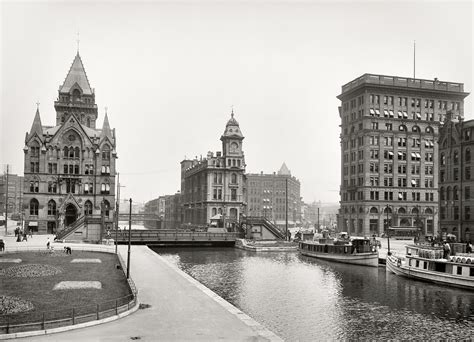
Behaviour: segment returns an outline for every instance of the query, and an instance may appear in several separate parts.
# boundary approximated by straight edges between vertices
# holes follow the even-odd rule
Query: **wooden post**
[[[76,309],[72,308],[72,325],[76,324],[75,323],[75,310]]]
[[[115,303],[115,310],[117,316],[118,314],[118,301],[116,298]]]
[[[97,318],[98,321],[99,319],[99,304],[97,304],[96,312]]]
[[[42,330],[45,330],[45,314],[43,311],[42,316]]]
[[[7,323],[6,330],[6,334],[9,334],[10,326],[10,318],[11,317],[7,316]]]

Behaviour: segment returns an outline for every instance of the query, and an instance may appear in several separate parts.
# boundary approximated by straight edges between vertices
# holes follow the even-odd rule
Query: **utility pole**
[[[320,226],[320,209],[318,206],[317,211],[317,219],[318,225],[317,229],[319,230]]]
[[[5,207],[5,236],[7,236],[8,218],[8,197],[9,179],[9,166],[7,163],[6,181],[6,188]]]
[[[390,253],[390,244],[389,227],[389,210],[390,208],[388,204],[386,206],[387,227],[387,233],[386,231],[387,237],[387,241],[388,253]]]
[[[288,178],[286,178],[286,192],[285,209],[285,242],[288,238]]]
[[[119,212],[120,194],[120,190],[119,173],[117,173],[117,191],[116,210],[116,224],[115,231],[116,229],[115,240],[115,254],[117,254],[118,244],[118,234]]]
[[[129,279],[130,275],[130,262],[131,244],[131,226],[132,218],[131,220],[132,208],[132,198],[129,199],[130,204],[129,213],[129,229],[128,244],[128,248],[127,267],[127,279]]]

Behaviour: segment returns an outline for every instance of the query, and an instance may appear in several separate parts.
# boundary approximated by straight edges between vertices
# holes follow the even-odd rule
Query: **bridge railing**
[[[234,240],[238,237],[239,233],[219,233],[197,232],[189,232],[154,230],[131,230],[131,241],[157,241],[166,240],[171,241],[175,240],[204,241],[210,240],[211,241],[230,241]],[[118,241],[128,241],[128,230],[122,230],[118,235]]]

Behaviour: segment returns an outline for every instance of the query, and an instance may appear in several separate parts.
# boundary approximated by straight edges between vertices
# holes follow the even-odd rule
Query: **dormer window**
[[[108,145],[104,146],[104,148],[102,152],[102,159],[105,160],[110,160],[110,150],[108,146],[106,146]]]
[[[78,102],[81,101],[81,94],[79,90],[77,89],[76,88],[73,92],[72,97],[73,95],[73,100],[74,102]]]

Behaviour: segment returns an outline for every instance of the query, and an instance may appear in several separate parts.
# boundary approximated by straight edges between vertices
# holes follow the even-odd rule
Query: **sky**
[[[0,2],[0,172],[5,171],[8,164],[12,173],[23,175],[23,150],[25,134],[30,131],[38,101],[43,125],[55,125],[54,101],[72,63],[78,46],[90,84],[94,88],[99,112],[97,127],[102,127],[104,107],[108,107],[109,122],[117,135],[117,169],[120,174],[121,197],[143,202],[180,190],[180,162],[185,158],[199,157],[222,149],[220,139],[232,109],[245,137],[243,148],[249,173],[278,171],[284,161],[301,185],[301,195],[304,201],[338,202],[340,181],[340,121],[337,97],[342,85],[366,73],[413,77],[413,44],[416,40],[416,78],[464,83],[464,90],[471,93],[473,81],[473,3],[469,1],[346,1],[194,1],[172,2],[159,1],[137,2],[7,2]],[[471,95],[465,100],[465,119],[474,119],[473,101]]]

